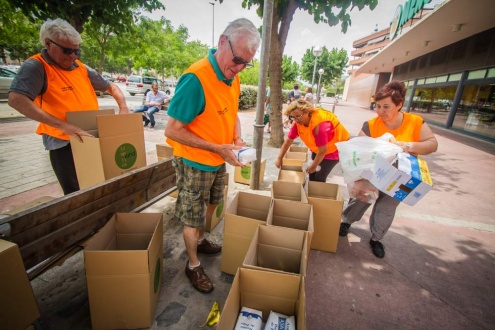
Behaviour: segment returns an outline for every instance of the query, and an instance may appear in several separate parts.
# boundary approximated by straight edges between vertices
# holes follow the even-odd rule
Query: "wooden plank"
[[[176,183],[175,174],[171,159],[167,159],[88,188],[32,208],[6,218],[0,219],[0,225],[10,225],[10,235],[6,238],[18,244],[27,270],[50,258],[57,259],[53,256],[61,255],[92,235],[104,225],[115,212],[130,212],[151,201],[165,192],[173,189]]]

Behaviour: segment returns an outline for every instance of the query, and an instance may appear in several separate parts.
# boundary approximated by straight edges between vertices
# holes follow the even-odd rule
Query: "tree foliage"
[[[96,0],[74,1],[69,2],[61,0],[6,0],[16,8],[20,8],[26,16],[35,19],[45,20],[56,17],[65,19],[75,27],[78,32],[82,32],[84,24],[90,20],[92,20],[96,26],[105,25],[110,25],[118,32],[124,31],[139,17],[139,10],[151,12],[157,9],[166,9],[159,0]]]
[[[316,69],[315,84],[318,80],[318,70],[323,68],[324,72],[321,78],[322,85],[330,85],[334,79],[340,79],[347,65],[348,59],[347,52],[343,49],[338,50],[334,48],[330,51],[325,47],[323,47],[321,56],[318,57]],[[312,52],[312,49],[307,49],[302,59],[301,72],[301,78],[307,81],[312,81],[313,73],[314,69],[315,57]]]
[[[276,147],[280,147],[282,145],[284,138],[281,113],[282,109],[282,69],[283,55],[291,23],[296,10],[302,10],[313,16],[314,21],[318,23],[322,22],[330,26],[334,26],[341,23],[342,32],[346,32],[351,23],[351,19],[348,12],[356,7],[360,10],[367,6],[374,10],[379,0],[274,0],[272,16],[272,22],[270,40],[269,74],[270,78],[271,102],[272,132],[270,136],[269,145]],[[260,17],[263,17],[263,10],[264,0],[243,0],[242,7],[245,8],[257,7],[257,12]],[[221,3],[225,0],[218,0]],[[276,121],[276,125],[272,124]]]

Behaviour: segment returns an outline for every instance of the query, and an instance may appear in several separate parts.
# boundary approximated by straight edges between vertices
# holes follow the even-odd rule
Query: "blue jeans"
[[[133,110],[134,113],[141,112],[147,112],[148,116],[152,126],[156,125],[155,124],[154,113],[158,112],[160,109],[159,107],[153,106],[142,105],[137,108],[138,109]],[[143,114],[143,121],[148,121],[147,117]]]

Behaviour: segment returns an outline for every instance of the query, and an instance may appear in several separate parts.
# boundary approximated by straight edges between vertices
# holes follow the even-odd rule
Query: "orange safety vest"
[[[193,119],[193,121],[185,126],[186,129],[202,139],[217,144],[232,144],[235,125],[237,118],[240,90],[240,80],[237,75],[230,86],[217,79],[215,71],[206,57],[190,66],[184,73],[193,73],[199,80],[202,86],[205,97],[205,107],[204,111]],[[225,161],[220,155],[206,150],[185,145],[170,139],[166,140],[174,149],[174,156],[181,157],[202,164],[212,166],[222,165]]]
[[[374,138],[379,137],[388,132],[392,134],[398,141],[415,142],[419,142],[422,125],[424,121],[423,118],[417,115],[403,112],[404,117],[402,123],[397,129],[391,130],[386,127],[384,123],[380,118],[381,117],[376,117],[368,121],[370,132],[370,136]]]
[[[301,139],[305,144],[312,152],[317,153],[318,150],[313,133],[314,129],[322,122],[332,122],[334,129],[334,137],[328,142],[326,155],[333,153],[338,150],[335,143],[349,140],[350,136],[348,131],[333,113],[323,110],[318,110],[313,112],[312,112],[310,121],[308,127],[305,126],[296,122],[298,133]]]
[[[40,54],[36,54],[30,58],[40,61],[43,65],[45,71],[47,86],[45,93],[37,96],[33,102],[44,111],[53,116],[63,121],[66,121],[66,112],[73,111],[98,110],[99,107],[95,92],[89,79],[86,66],[78,60],[75,61],[79,66],[73,70],[67,71],[46,62]],[[69,135],[65,134],[59,129],[40,122],[36,132],[38,134],[46,134],[59,139],[65,140],[69,140]]]

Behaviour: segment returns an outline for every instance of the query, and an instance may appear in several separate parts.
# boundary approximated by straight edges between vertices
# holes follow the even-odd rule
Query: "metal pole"
[[[316,69],[318,56],[315,56],[315,60],[313,73],[312,82],[311,88],[313,88],[314,84],[315,76]]]
[[[263,8],[263,17],[262,38],[261,51],[260,66],[258,87],[256,113],[256,121],[254,125],[254,134],[253,145],[256,150],[257,160],[252,163],[251,171],[250,188],[254,190],[259,190],[259,181],[262,153],[264,126],[263,122],[264,112],[264,106],[266,95],[266,80],[268,69],[270,50],[270,46],[272,26],[273,6],[273,0],[265,0]]]
[[[213,49],[215,44],[214,41],[214,15],[215,17],[214,13],[214,9],[215,3],[211,2],[209,2],[212,6],[213,12],[212,33],[212,47]]]

